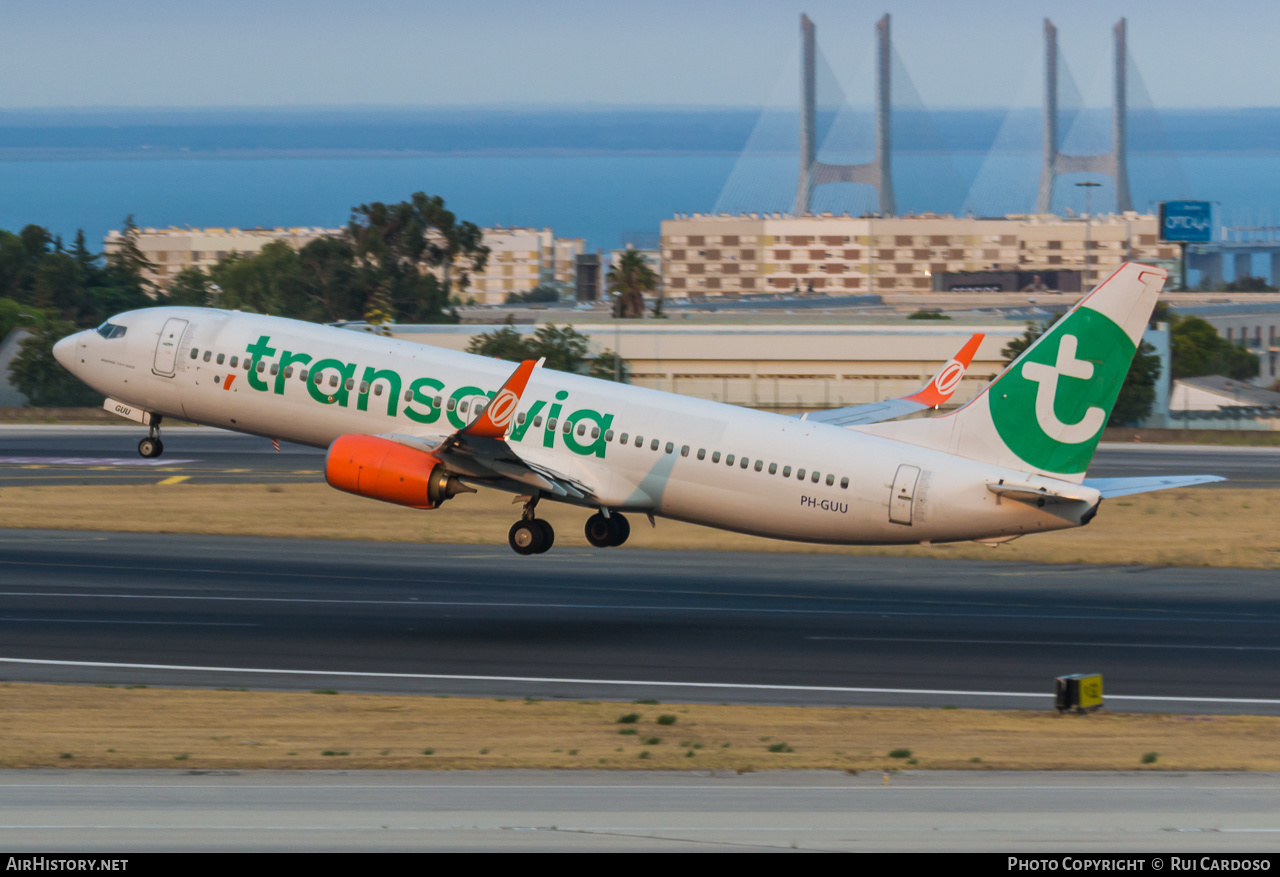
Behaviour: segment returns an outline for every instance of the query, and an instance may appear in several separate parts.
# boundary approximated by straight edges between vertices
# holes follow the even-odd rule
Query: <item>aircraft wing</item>
[[[505,438],[515,419],[521,396],[533,372],[543,361],[526,360],[519,365],[495,396],[469,425],[451,434],[385,434],[378,436],[431,454],[464,481],[489,482],[496,480],[514,482],[522,487],[541,491],[554,496],[582,499],[595,494],[590,487],[567,475],[523,459]]]
[[[913,394],[884,401],[807,413],[801,416],[802,420],[814,421],[846,428],[889,420],[930,408],[937,408],[949,400],[963,377],[984,337],[984,333],[975,333],[965,344],[956,355],[943,366],[925,386]]]
[[[1201,484],[1225,481],[1225,477],[1213,475],[1171,475],[1167,476],[1132,477],[1124,478],[1084,478],[1083,485],[1099,490],[1103,498],[1122,496],[1159,490],[1192,486]]]

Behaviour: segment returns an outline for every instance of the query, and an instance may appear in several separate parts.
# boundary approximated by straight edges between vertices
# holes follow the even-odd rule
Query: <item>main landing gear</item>
[[[554,543],[555,533],[549,522],[533,517],[538,500],[536,495],[525,504],[522,514],[522,519],[513,524],[509,532],[509,544],[519,554],[524,555],[539,554],[548,551]]]
[[[160,437],[160,425],[161,419],[159,415],[153,415],[149,427],[149,435],[138,443],[138,453],[145,458],[157,458],[163,453],[164,447]]]
[[[618,547],[626,542],[630,533],[630,526],[625,517],[617,513],[612,513],[606,517],[603,513],[598,512],[587,519],[585,526],[585,536],[588,542],[594,547]]]

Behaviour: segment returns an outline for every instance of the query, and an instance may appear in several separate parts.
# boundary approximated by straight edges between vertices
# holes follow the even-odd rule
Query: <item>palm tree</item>
[[[658,283],[657,275],[648,265],[640,251],[628,248],[620,257],[616,266],[610,269],[606,277],[608,291],[618,295],[614,316],[622,318],[641,318],[644,313],[644,293],[655,291]]]

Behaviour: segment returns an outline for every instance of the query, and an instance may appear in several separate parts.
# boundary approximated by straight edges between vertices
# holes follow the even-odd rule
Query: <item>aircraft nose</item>
[[[75,350],[81,333],[75,333],[60,340],[54,344],[52,351],[55,358],[61,365],[69,371],[73,371],[72,366],[75,360]]]

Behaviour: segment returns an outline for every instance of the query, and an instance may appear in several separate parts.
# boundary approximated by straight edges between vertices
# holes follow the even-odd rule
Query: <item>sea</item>
[[[558,236],[584,239],[589,250],[653,243],[661,221],[677,214],[714,211],[786,211],[795,189],[797,153],[775,137],[760,148],[764,115],[752,109],[518,109],[464,110],[342,108],[315,110],[136,110],[0,111],[0,229],[16,230],[29,223],[45,226],[68,242],[81,229],[94,247],[130,216],[142,227],[338,227],[358,204],[404,200],[417,191],[442,196],[458,217],[482,225],[550,227]],[[1163,113],[1129,155],[1134,204],[1140,211],[1164,200],[1191,198],[1213,202],[1218,226],[1280,227],[1280,109],[1240,111],[1195,110]],[[1040,168],[1037,111],[959,110],[933,112],[927,135],[895,144],[894,175],[900,212],[999,215],[1032,210]],[[873,191],[848,184],[823,192],[814,209],[857,214],[876,208]],[[1084,210],[1083,190],[1062,181],[1054,211]],[[1114,194],[1103,187],[1091,207],[1097,214],[1114,208]],[[774,114],[768,124],[795,131],[799,126]]]

